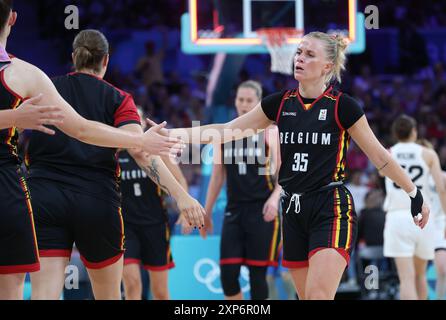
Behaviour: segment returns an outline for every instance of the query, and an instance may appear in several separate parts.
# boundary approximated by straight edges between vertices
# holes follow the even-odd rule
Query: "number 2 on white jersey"
[[[412,182],[415,184],[418,189],[422,189],[423,186],[421,185],[417,185],[417,180],[423,175],[424,171],[422,167],[421,166],[413,165],[408,167],[405,165],[401,165],[402,168],[404,168],[411,178]],[[394,187],[398,189],[400,189],[400,187],[394,183]]]

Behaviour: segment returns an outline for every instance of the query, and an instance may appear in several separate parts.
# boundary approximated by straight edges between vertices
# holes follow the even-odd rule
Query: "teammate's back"
[[[118,166],[116,158],[116,149],[99,147],[85,144],[66,135],[59,130],[50,140],[46,135],[34,132],[31,137],[27,157],[27,163],[30,168],[30,177],[49,178],[54,180],[70,182],[73,177],[79,176],[88,181],[95,181],[107,178],[115,181]],[[134,105],[133,100],[129,94],[116,88],[110,84],[95,76],[83,73],[73,73],[55,78],[53,81],[58,91],[64,98],[81,115],[87,119],[97,121],[115,127],[119,127],[132,122],[139,123],[139,118],[136,112],[132,112]]]

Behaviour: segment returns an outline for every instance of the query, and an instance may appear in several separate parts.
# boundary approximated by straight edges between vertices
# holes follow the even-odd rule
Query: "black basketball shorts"
[[[310,258],[316,253],[322,249],[331,248],[336,249],[345,259],[348,265],[352,250],[355,245],[357,234],[357,217],[354,208],[353,199],[351,194],[344,185],[334,187],[326,188],[299,196],[288,193],[287,195],[282,197],[283,235],[283,266],[289,268],[299,268],[308,267]]]
[[[266,266],[278,266],[278,260],[279,246],[281,239],[279,216],[271,222],[265,222],[263,216],[264,201],[252,203],[242,204],[225,212],[220,247],[220,265],[231,264],[236,264],[265,267]]]
[[[33,178],[29,182],[34,210],[38,244],[41,257],[70,257],[74,243],[75,244],[86,267],[90,269],[101,269],[117,262],[122,256],[124,252],[124,226],[120,204],[112,195],[108,201],[88,194],[74,191],[55,181]]]
[[[33,214],[28,187],[19,167],[15,166],[5,166],[0,169],[0,274],[9,274],[33,272],[40,270],[39,257],[36,238],[33,218]]]
[[[174,268],[175,266],[172,256],[170,245],[170,231],[167,223],[162,223],[151,225],[136,225],[125,223],[125,229],[126,243],[125,248],[124,263],[125,265],[134,264],[142,264],[145,270],[154,271],[164,271]]]

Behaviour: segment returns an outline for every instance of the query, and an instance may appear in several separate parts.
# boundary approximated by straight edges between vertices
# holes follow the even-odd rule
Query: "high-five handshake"
[[[0,111],[2,117],[0,117],[0,128],[17,127],[23,129],[28,129],[37,130],[53,136],[56,132],[54,128],[48,126],[53,126],[57,127],[63,123],[64,119],[64,115],[60,107],[55,106],[39,105],[42,99],[42,94],[24,101],[20,106],[13,110]],[[166,122],[158,124],[147,118],[150,129],[141,135],[141,151],[151,156],[160,156],[166,158],[176,157],[181,154],[185,147],[185,143],[179,138],[173,137],[166,128]],[[183,193],[178,199],[181,212],[189,224],[193,227],[200,229],[204,227],[205,219],[205,211],[201,205],[196,200],[191,197],[185,197]],[[424,202],[422,194],[418,188],[409,193],[411,201],[411,211],[415,224],[423,229],[429,220],[429,208]]]
[[[4,129],[14,127],[21,129],[27,129],[36,130],[51,135],[55,135],[56,131],[48,126],[59,126],[63,124],[64,120],[64,113],[61,106],[41,105],[43,95],[41,94],[26,100],[16,108],[11,110],[4,110],[0,111],[0,129]],[[168,124],[164,122],[153,126],[142,136],[142,141],[141,145],[143,150],[151,155],[166,156],[176,156],[181,153],[185,146],[183,142],[179,139],[160,134],[160,132]]]
[[[49,135],[56,135],[56,127],[63,125],[65,117],[61,106],[42,105],[42,94],[23,101],[16,109],[0,111],[0,129],[15,127],[21,129],[27,129],[39,131]],[[159,156],[168,161],[169,158],[176,157],[181,154],[185,147],[185,145],[181,139],[175,138],[168,135],[165,129],[167,123],[156,124],[151,121],[151,128],[140,136],[140,143],[141,149],[137,150],[147,157]],[[171,184],[170,189],[164,190],[174,197],[182,214],[191,227],[199,229],[204,228],[204,218],[205,212],[202,206],[193,198],[183,190],[178,190],[178,186]],[[151,179],[159,181],[160,162],[153,159],[153,166],[147,166]]]

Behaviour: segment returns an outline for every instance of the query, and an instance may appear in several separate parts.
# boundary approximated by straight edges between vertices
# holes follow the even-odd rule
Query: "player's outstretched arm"
[[[412,215],[416,224],[422,228],[427,224],[429,217],[429,207],[425,204],[421,193],[412,182],[410,178],[395,160],[391,156],[387,150],[383,147],[374,134],[369,125],[365,116],[362,116],[348,131],[353,139],[379,171],[383,175],[391,179],[409,195],[412,203],[411,208]],[[421,220],[420,218],[419,214],[421,214]]]
[[[179,138],[186,143],[201,144],[206,144],[213,143],[220,144],[248,137],[254,135],[263,130],[273,123],[265,114],[262,109],[260,102],[253,110],[225,124],[213,124],[204,126],[189,128],[170,129],[162,131],[163,135]],[[154,126],[157,124],[149,119],[148,120],[149,125]]]
[[[62,125],[64,117],[60,107],[39,105],[42,99],[42,95],[40,94],[23,102],[20,106],[12,110],[4,110],[0,111],[0,129],[5,129],[15,127],[22,129],[29,129],[41,131],[47,134],[54,135],[55,131],[46,127],[49,125]]]
[[[43,93],[42,103],[48,105],[52,105],[60,107],[64,117],[63,123],[58,125],[59,129],[70,136],[85,143],[104,147],[121,148],[137,148],[142,149],[151,154],[168,154],[171,148],[177,148],[182,145],[178,139],[163,136],[158,133],[166,124],[163,124],[150,130],[144,134],[128,132],[97,122],[88,120],[79,115],[60,95],[51,80],[38,68],[16,58],[15,64],[22,74],[26,74],[24,81],[28,81],[27,96],[34,96]],[[177,149],[171,152],[176,153]]]

